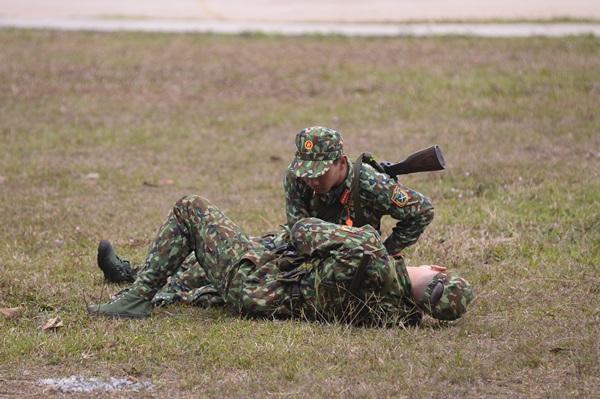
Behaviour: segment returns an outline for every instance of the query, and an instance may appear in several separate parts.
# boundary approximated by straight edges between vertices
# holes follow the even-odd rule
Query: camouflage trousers
[[[388,324],[410,319],[418,313],[410,297],[410,285],[404,264],[397,265],[387,253],[376,230],[369,226],[355,228],[328,223],[314,218],[301,219],[290,231],[288,243],[293,252],[273,250],[250,238],[217,208],[201,197],[187,196],[178,201],[161,227],[150,249],[144,265],[131,289],[151,300],[169,277],[177,273],[189,254],[193,252],[207,279],[227,307],[241,314],[274,317],[305,317],[311,319],[336,320],[359,324],[369,323]]]
[[[199,264],[193,251],[185,260],[176,273],[168,278],[166,285],[161,288],[153,298],[152,303],[156,306],[165,306],[178,303],[186,303],[194,306],[205,307],[220,306],[224,305],[224,300],[220,295],[218,291],[209,281],[205,271]],[[248,237],[258,245],[262,245],[269,250],[273,250],[282,245],[281,241],[286,235],[284,231],[270,233],[260,236],[254,236]]]
[[[153,305],[158,306],[165,306],[180,303],[186,303],[194,306],[205,307],[220,306],[224,305],[224,301],[217,290],[209,281],[203,268],[198,263],[193,252],[191,253],[183,263],[175,275],[169,277],[166,284],[155,295],[152,300]]]

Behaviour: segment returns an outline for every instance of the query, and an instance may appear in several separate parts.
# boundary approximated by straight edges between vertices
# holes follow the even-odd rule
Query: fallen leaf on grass
[[[0,308],[0,313],[8,319],[15,319],[21,316],[23,312],[24,309],[21,307],[16,307],[14,308]]]
[[[63,321],[59,319],[61,318],[57,316],[57,317],[49,319],[42,327],[43,332],[44,331],[55,330],[63,326]]]

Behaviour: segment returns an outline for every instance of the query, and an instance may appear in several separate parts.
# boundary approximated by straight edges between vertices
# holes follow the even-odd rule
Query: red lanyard
[[[353,222],[350,216],[350,210],[348,205],[350,197],[350,190],[346,188],[340,197],[340,201],[341,205],[343,205],[346,212],[346,216],[345,225],[351,227],[353,226]]]

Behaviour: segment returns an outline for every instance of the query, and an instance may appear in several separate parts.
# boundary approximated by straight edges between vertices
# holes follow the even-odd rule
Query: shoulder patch
[[[398,207],[402,208],[408,204],[410,196],[407,190],[403,189],[400,185],[396,185],[393,190],[391,196],[391,202]]]

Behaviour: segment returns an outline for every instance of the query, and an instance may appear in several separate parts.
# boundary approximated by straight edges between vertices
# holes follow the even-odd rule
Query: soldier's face
[[[324,194],[343,182],[347,173],[347,165],[346,156],[344,155],[333,164],[326,173],[316,178],[301,178],[316,194]]]

